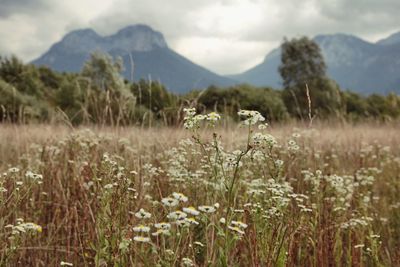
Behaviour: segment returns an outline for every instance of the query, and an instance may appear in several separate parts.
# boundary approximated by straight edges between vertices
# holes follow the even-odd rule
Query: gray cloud
[[[222,73],[239,72],[263,59],[267,52],[279,44],[284,36],[291,37],[301,35],[313,36],[320,33],[335,33],[340,32],[358,35],[369,40],[375,40],[396,31],[400,31],[400,22],[397,17],[400,12],[400,0],[302,0],[205,0],[199,1],[177,0],[149,0],[145,1],[135,0],[74,0],[64,1],[42,0],[0,0],[0,34],[3,38],[0,44],[0,54],[14,53],[26,60],[30,60],[38,56],[69,31],[74,29],[91,27],[101,34],[108,35],[127,25],[139,23],[146,24],[163,33],[171,48],[210,69]]]
[[[0,0],[0,19],[9,17],[13,15],[14,14],[23,13],[36,14],[51,7],[51,0],[50,2],[45,0]]]

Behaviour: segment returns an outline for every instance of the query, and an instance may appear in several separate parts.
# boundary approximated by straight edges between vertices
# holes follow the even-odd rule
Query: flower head
[[[214,213],[216,210],[216,208],[212,206],[207,206],[203,205],[205,206],[199,206],[198,209],[203,212],[208,213]]]
[[[142,232],[146,233],[150,231],[150,227],[143,225],[139,225],[137,226],[132,228],[134,232]]]
[[[169,197],[165,198],[164,197],[161,201],[164,205],[169,207],[173,207],[177,205],[178,205],[179,201],[177,199]]]
[[[135,216],[140,219],[144,219],[149,218],[151,217],[151,213],[147,212],[142,208],[137,212],[136,211]]]
[[[188,201],[188,197],[181,193],[174,192],[173,194],[172,194],[175,199],[182,202],[186,202]]]
[[[139,236],[135,236],[133,239],[134,241],[139,242],[143,242],[145,243],[150,242],[150,238],[148,237]]]
[[[199,215],[200,212],[193,207],[188,207],[186,208],[181,209],[186,213],[189,214],[196,216]]]

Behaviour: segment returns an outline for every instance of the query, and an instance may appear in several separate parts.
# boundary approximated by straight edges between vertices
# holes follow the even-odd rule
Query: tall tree
[[[306,37],[289,40],[285,39],[281,48],[282,52],[281,59],[281,63],[279,70],[283,80],[284,89],[282,93],[282,97],[288,110],[291,114],[300,118],[305,118],[317,115],[320,117],[325,117],[333,115],[340,116],[342,103],[340,95],[340,88],[335,82],[327,78],[326,73],[326,66],[319,46],[313,41]]]
[[[287,88],[300,85],[305,86],[306,83],[312,80],[326,77],[326,66],[319,46],[312,40],[306,37],[301,37],[303,38],[289,40],[285,38],[281,48],[282,52],[281,57],[281,65],[279,68],[280,75],[282,76],[284,87]]]

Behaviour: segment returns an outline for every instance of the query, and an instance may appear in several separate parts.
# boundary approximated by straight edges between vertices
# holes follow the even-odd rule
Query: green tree
[[[111,90],[116,91],[121,91],[126,90],[125,82],[121,74],[123,67],[123,63],[121,58],[117,58],[115,61],[109,54],[99,52],[95,52],[91,54],[91,55],[89,60],[85,62],[84,66],[81,73],[83,77],[89,78],[93,86],[103,91]]]
[[[129,85],[125,82],[121,74],[123,67],[122,59],[118,58],[115,60],[109,55],[98,52],[94,52],[85,64],[80,75],[84,79],[79,82],[83,91],[82,113],[85,114],[85,121],[89,120],[96,123],[116,125],[124,124],[129,124],[133,117],[136,101],[129,89]]]
[[[279,71],[282,78],[284,87],[287,88],[294,86],[303,86],[310,81],[316,79],[322,79],[326,77],[326,66],[319,46],[312,40],[306,37],[301,37],[303,38],[288,40],[286,38],[281,46],[281,64],[279,68]]]
[[[306,37],[289,40],[285,39],[282,48],[281,64],[279,70],[283,80],[284,89],[282,93],[282,97],[290,114],[299,118],[306,118],[310,116],[314,117],[316,115],[320,118],[322,118],[334,115],[341,116],[342,108],[341,92],[339,86],[333,81],[326,77],[326,66],[322,55],[320,49],[316,43]]]

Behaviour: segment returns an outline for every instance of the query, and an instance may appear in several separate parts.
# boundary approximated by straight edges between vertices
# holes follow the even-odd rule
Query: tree
[[[281,61],[281,65],[279,71],[283,79],[284,89],[282,93],[282,97],[290,114],[299,118],[307,118],[309,115],[323,117],[334,115],[340,116],[342,103],[341,96],[341,92],[339,86],[333,81],[326,77],[326,66],[322,55],[320,49],[316,43],[306,37],[289,41],[286,38],[281,48],[282,52]],[[311,114],[309,108],[309,104],[311,104]]]
[[[118,58],[115,60],[109,55],[98,52],[94,52],[85,64],[82,70],[81,75],[88,84],[83,103],[81,104],[83,113],[86,114],[84,121],[88,119],[98,123],[105,124],[118,125],[122,124],[124,125],[129,124],[133,116],[136,103],[136,99],[129,90],[129,86],[125,82],[121,74],[123,67],[122,59]]]
[[[279,71],[283,81],[284,87],[287,88],[294,86],[304,86],[308,82],[315,79],[321,79],[326,77],[326,66],[319,47],[315,42],[306,37],[301,37],[303,38],[290,40],[285,39],[281,47],[282,52],[281,57],[282,62]]]
[[[90,57],[89,61],[86,61],[82,70],[82,76],[90,79],[93,86],[103,91],[107,91],[109,90],[116,91],[120,91],[127,90],[127,87],[121,74],[123,67],[123,63],[121,58],[118,58],[115,60],[108,54],[98,52],[94,52]]]

